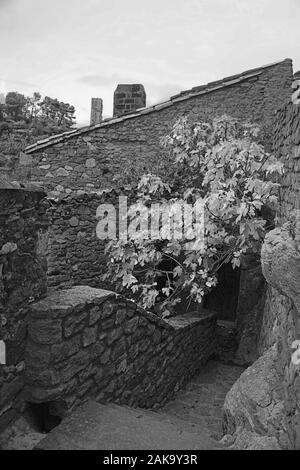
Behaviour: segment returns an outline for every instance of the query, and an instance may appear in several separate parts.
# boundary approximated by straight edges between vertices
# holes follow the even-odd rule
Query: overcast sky
[[[104,98],[104,116],[112,116],[113,90],[118,83],[144,83],[147,95],[147,105],[162,101],[179,91],[252,68],[289,57],[294,60],[294,71],[300,70],[300,0],[0,0],[0,92],[17,91],[27,94],[38,91],[76,106],[77,121],[80,126],[89,122],[91,96]]]

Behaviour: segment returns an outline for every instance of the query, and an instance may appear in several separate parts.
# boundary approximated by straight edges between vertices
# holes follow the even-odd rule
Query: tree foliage
[[[188,307],[191,302],[201,303],[205,294],[218,283],[218,272],[225,263],[231,263],[233,268],[239,267],[243,256],[250,251],[259,253],[262,241],[278,204],[278,179],[283,171],[283,165],[272,155],[266,152],[260,140],[259,126],[241,122],[228,116],[223,116],[210,122],[200,122],[192,123],[185,117],[179,119],[168,136],[162,139],[162,147],[169,153],[172,163],[172,182],[165,183],[159,176],[150,174],[143,176],[138,185],[138,195],[136,203],[128,211],[126,222],[132,224],[137,228],[135,236],[108,241],[106,248],[109,261],[107,277],[117,284],[117,288],[132,296],[147,309],[154,309],[161,317],[173,314],[183,299],[188,299]],[[169,209],[169,215],[177,207],[178,212],[180,221],[180,208],[185,203],[196,206],[199,200],[204,208],[204,227],[195,227],[195,219],[190,221],[191,226],[185,228],[186,237],[176,237],[176,225],[170,232],[170,221],[159,217],[159,236],[155,239],[148,233],[149,205],[158,202]],[[198,242],[200,232],[204,235],[204,245],[190,242]]]
[[[5,103],[0,105],[0,120],[2,130],[9,130],[9,123],[24,122],[26,126],[32,128],[36,134],[51,134],[68,130],[75,124],[75,110],[74,106],[46,96],[43,99],[40,93],[36,92],[31,96],[26,96],[17,92],[10,92],[6,94]]]

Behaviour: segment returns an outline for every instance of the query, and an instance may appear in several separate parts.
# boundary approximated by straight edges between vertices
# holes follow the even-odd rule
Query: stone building
[[[238,285],[237,314],[246,317],[240,339],[239,355],[250,366],[227,395],[224,408],[226,439],[237,448],[300,449],[299,365],[292,362],[293,342],[299,339],[299,213],[299,187],[300,107],[291,104],[293,74],[291,59],[282,61],[183,92],[164,103],[148,108],[134,108],[145,105],[144,90],[139,84],[116,89],[114,117],[82,129],[78,129],[40,141],[26,149],[15,168],[14,179],[39,181],[49,193],[61,197],[49,202],[43,192],[0,182],[0,203],[3,222],[0,228],[0,311],[1,317],[0,340],[4,339],[7,349],[7,363],[0,371],[0,429],[6,426],[24,407],[26,402],[45,405],[56,416],[63,417],[65,413],[89,398],[145,407],[160,406],[187,381],[201,363],[217,351],[217,318],[212,315],[161,320],[114,293],[97,289],[100,275],[105,267],[103,248],[95,236],[95,211],[98,204],[116,198],[121,187],[136,180],[143,173],[155,169],[164,173],[168,165],[159,143],[160,138],[166,134],[179,115],[186,114],[195,119],[210,119],[224,113],[260,124],[264,131],[265,145],[272,147],[285,166],[282,193],[281,222],[287,224],[277,228],[267,236],[262,253],[262,268],[267,283],[263,280],[260,269],[241,274]],[[92,122],[101,121],[102,102],[97,99],[93,103]],[[49,270],[46,277],[45,254]]]
[[[22,181],[31,180],[40,182],[46,189],[60,193],[68,193],[75,190],[91,190],[116,187],[135,182],[141,174],[153,171],[167,175],[169,165],[160,146],[160,138],[167,134],[178,117],[184,114],[195,120],[199,119],[206,120],[225,114],[260,124],[264,130],[266,144],[270,144],[270,131],[275,112],[289,97],[293,75],[291,59],[285,60],[248,71],[184,91],[165,102],[149,107],[144,107],[146,103],[145,91],[142,85],[119,85],[115,91],[114,102],[114,117],[98,124],[74,130],[42,140],[26,148],[25,153],[16,168],[14,178]]]
[[[263,129],[266,146],[271,146],[272,125],[276,111],[290,96],[293,77],[292,60],[287,59],[182,92],[164,103],[149,107],[139,107],[146,104],[145,90],[142,85],[118,85],[114,98],[114,117],[91,126],[48,138],[29,146],[21,157],[15,176],[19,181],[30,179],[40,183],[50,195],[60,196],[60,203],[53,203],[51,211],[52,223],[49,232],[48,257],[48,281],[50,286],[70,287],[79,283],[104,287],[99,278],[105,271],[104,243],[97,239],[95,231],[95,214],[98,204],[105,202],[116,202],[120,189],[131,185],[145,172],[157,172],[167,177],[170,165],[160,145],[160,138],[167,134],[173,124],[180,115],[187,114],[192,119],[209,119],[225,114],[259,123]],[[217,311],[223,320],[241,319],[238,326],[242,330],[244,317],[257,306],[265,285],[260,267],[255,261],[244,270],[232,270],[230,266],[224,267],[219,284],[216,289],[206,300],[206,306]],[[92,119],[100,119],[102,112],[102,100],[92,99]],[[114,190],[109,194],[95,194],[100,191]],[[246,357],[243,353],[243,361],[253,360],[252,356]]]

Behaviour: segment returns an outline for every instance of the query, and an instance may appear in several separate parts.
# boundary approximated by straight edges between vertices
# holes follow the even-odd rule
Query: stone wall
[[[97,220],[96,215],[97,209],[100,204],[113,204],[118,210],[118,191],[113,190],[100,194],[92,193],[88,194],[70,195],[56,201],[49,201],[48,213],[49,223],[47,256],[48,270],[48,286],[62,288],[80,284],[114,289],[112,285],[103,282],[100,278],[106,271],[107,260],[104,251],[106,241],[97,238],[96,233]],[[124,189],[122,195],[127,196],[129,202],[132,197],[132,191]]]
[[[276,230],[280,230],[281,235],[287,240],[294,230],[295,234],[297,223],[297,212],[300,208],[300,105],[294,105],[290,99],[287,104],[278,110],[276,114],[276,124],[274,132],[274,148],[275,154],[284,162],[284,175],[281,182],[281,194],[280,223],[283,227],[281,231],[279,228],[271,232],[270,237],[276,236],[277,232]],[[265,311],[259,343],[260,353],[264,352],[270,345],[275,343],[278,338],[279,326],[282,319],[283,304],[286,303],[286,307],[287,319],[290,308],[290,295],[285,295],[285,302],[282,301],[282,292],[277,285],[277,289],[269,287],[267,295]],[[292,265],[286,264],[286,277],[292,269]],[[284,229],[285,225],[289,221],[291,221],[288,229]],[[278,271],[283,260],[279,260]],[[300,284],[300,278],[294,282]],[[295,261],[297,264],[297,257],[295,252]]]
[[[193,120],[210,120],[225,113],[241,119],[259,123],[264,129],[266,145],[270,144],[270,132],[275,112],[289,96],[292,79],[292,63],[288,59],[273,66],[260,69],[258,74],[240,75],[237,81],[217,82],[216,88],[211,84],[212,90],[186,99],[184,95],[176,102],[171,101],[171,105],[162,105],[154,110],[129,119],[125,117],[111,122],[103,122],[101,126],[92,130],[87,129],[78,133],[67,135],[55,143],[55,139],[41,143],[41,150],[28,149],[28,160],[19,163],[20,179],[26,166],[32,180],[42,182],[45,187],[58,193],[81,189],[85,190],[102,188],[117,187],[135,182],[141,174],[154,171],[166,178],[170,169],[168,157],[160,148],[160,139],[167,134],[179,116],[186,114]]]
[[[187,381],[194,375],[215,351],[216,323],[215,315],[205,310],[164,320],[138,307],[134,303],[111,292],[86,286],[77,286],[72,288],[54,292],[44,299],[32,305],[29,326],[29,339],[27,344],[26,367],[27,401],[35,403],[48,403],[52,413],[61,416],[86,399],[95,398],[99,401],[112,401],[117,403],[150,408],[162,406]]]
[[[4,341],[6,348],[6,363],[0,366],[0,430],[10,422],[23,405],[22,392],[24,383],[25,349],[29,304],[46,293],[46,268],[43,260],[39,255],[39,233],[44,230],[46,225],[45,212],[42,201],[44,194],[37,190],[13,189],[8,184],[6,189],[0,189],[0,340]]]
[[[290,100],[287,104],[279,109],[276,114],[276,122],[273,142],[275,154],[284,162],[285,173],[282,181],[281,200],[281,216],[283,221],[287,220],[291,210],[300,209],[300,105],[294,105]]]
[[[266,282],[261,270],[260,256],[248,254],[243,260],[241,264],[241,272],[239,290],[239,296],[236,316],[236,320],[238,347],[236,354],[236,360],[245,365],[251,365],[259,356],[259,349],[258,345],[262,323],[265,300],[266,288]]]
[[[277,112],[277,122],[274,134],[274,147],[276,155],[284,161],[285,173],[282,183],[281,198],[280,225],[267,235],[262,249],[262,270],[268,284],[260,333],[258,339],[258,351],[261,356],[241,377],[226,397],[225,408],[225,430],[235,437],[234,448],[300,449],[300,365],[293,361],[295,350],[293,343],[300,340],[300,210],[300,105],[295,105],[290,101]]]

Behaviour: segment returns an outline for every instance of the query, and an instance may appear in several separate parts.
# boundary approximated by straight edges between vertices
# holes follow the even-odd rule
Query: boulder
[[[224,419],[223,423],[225,432],[235,438],[232,448],[250,449],[271,447],[269,448],[281,448],[282,444],[281,433],[283,429],[283,411],[284,405],[280,391],[280,383],[276,368],[277,350],[274,345],[250,367],[243,373],[228,393],[226,397],[223,410],[224,414]]]
[[[300,209],[294,212],[294,217],[292,221],[286,223],[281,227],[275,229],[268,233],[263,244],[261,255],[261,260],[263,273],[268,283],[282,294],[284,294],[292,300],[298,312],[300,312]]]

